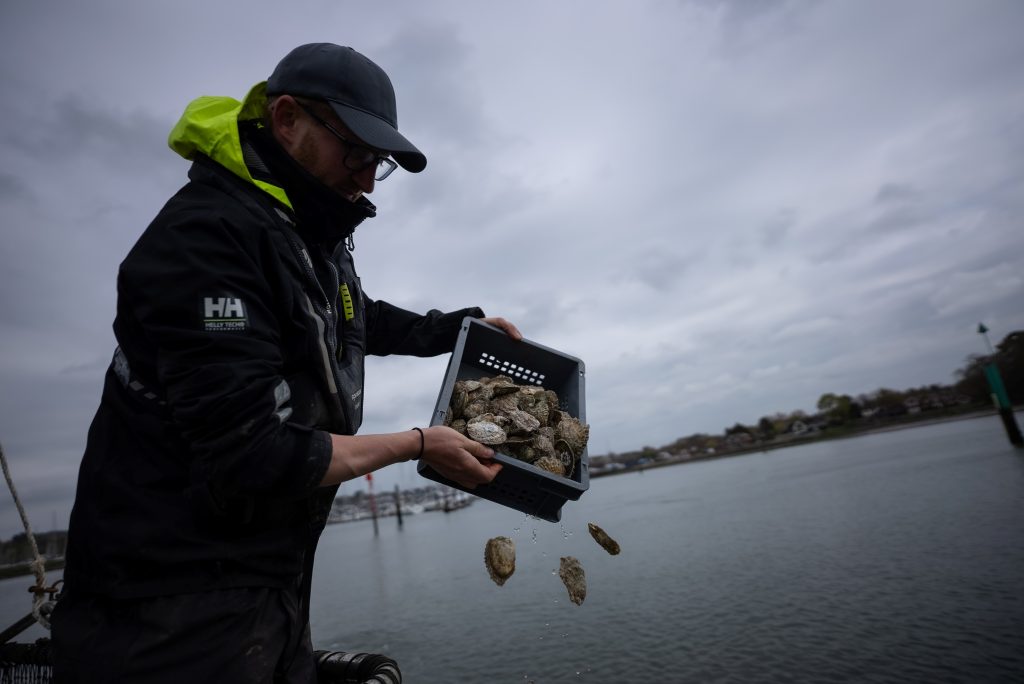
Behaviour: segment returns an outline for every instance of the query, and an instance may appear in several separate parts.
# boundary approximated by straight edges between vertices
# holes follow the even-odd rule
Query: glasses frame
[[[371,166],[377,166],[377,171],[374,176],[375,181],[381,181],[388,177],[397,167],[397,163],[393,160],[370,147],[350,141],[333,126],[322,118],[308,105],[296,99],[296,103],[313,119],[346,145],[348,149],[343,160],[345,167],[354,172],[360,172]],[[361,161],[357,158],[353,160],[353,155],[360,150],[366,151],[361,158],[367,161]]]

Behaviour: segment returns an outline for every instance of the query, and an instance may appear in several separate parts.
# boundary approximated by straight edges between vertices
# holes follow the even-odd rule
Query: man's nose
[[[360,189],[365,194],[369,194],[373,192],[375,181],[375,176],[377,168],[377,164],[373,164],[353,174],[353,178]]]

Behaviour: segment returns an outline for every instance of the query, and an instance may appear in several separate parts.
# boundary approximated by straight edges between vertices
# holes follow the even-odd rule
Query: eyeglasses
[[[351,142],[334,127],[320,117],[307,105],[296,100],[300,107],[312,118],[349,147],[344,159],[345,167],[354,172],[362,171],[371,166],[376,166],[374,178],[377,181],[385,180],[397,167],[396,162],[372,149],[363,145]]]

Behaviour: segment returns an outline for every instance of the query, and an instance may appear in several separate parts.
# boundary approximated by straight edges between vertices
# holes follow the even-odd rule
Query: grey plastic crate
[[[527,340],[515,341],[499,329],[468,316],[463,321],[459,337],[447,369],[430,424],[435,425],[443,424],[456,381],[501,375],[510,376],[516,384],[537,386],[552,390],[558,395],[561,409],[585,423],[585,371],[583,362],[579,359]],[[577,500],[589,487],[589,460],[587,450],[581,455],[579,464],[570,477],[562,477],[528,464],[501,452],[500,445],[495,448],[495,459],[504,466],[494,481],[471,490],[462,487],[442,476],[425,463],[419,463],[418,472],[425,477],[551,522],[559,521],[563,504],[568,500]]]

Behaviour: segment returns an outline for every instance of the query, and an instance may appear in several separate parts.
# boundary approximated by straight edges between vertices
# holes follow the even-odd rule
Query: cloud
[[[811,409],[820,394],[944,382],[977,344],[972,329],[984,319],[996,338],[1022,326],[1024,174],[1024,43],[1019,38],[1024,6],[1012,0],[987,2],[984,10],[955,0],[857,3],[688,1],[636,4],[529,1],[508,6],[447,0],[361,7],[314,2],[273,19],[229,1],[216,6],[189,0],[168,8],[110,3],[5,6],[0,29],[0,80],[14,96],[0,102],[0,209],[4,214],[0,277],[0,433],[43,520],[71,486],[111,351],[117,265],[159,208],[185,181],[188,164],[166,149],[166,133],[189,100],[204,93],[240,97],[298,43],[321,40],[353,43],[387,69],[397,89],[401,129],[429,156],[423,174],[394,173],[373,195],[380,214],[357,230],[355,257],[367,292],[413,310],[481,305],[489,314],[509,316],[532,339],[585,361],[593,453],[665,444],[692,431],[712,432],[782,410]],[[373,359],[369,366],[365,431],[402,431],[429,418],[447,360]],[[167,26],[190,26],[189,42]],[[408,482],[410,468],[398,468],[393,479]]]
[[[31,191],[21,178],[9,173],[0,173],[0,200],[6,201],[15,200],[32,200],[33,196]]]
[[[939,316],[945,317],[957,313],[981,310],[1004,299],[1014,298],[1019,300],[1024,293],[1024,276],[1014,264],[1002,263],[992,268],[975,271],[953,273],[938,286],[929,298],[929,302]]]

